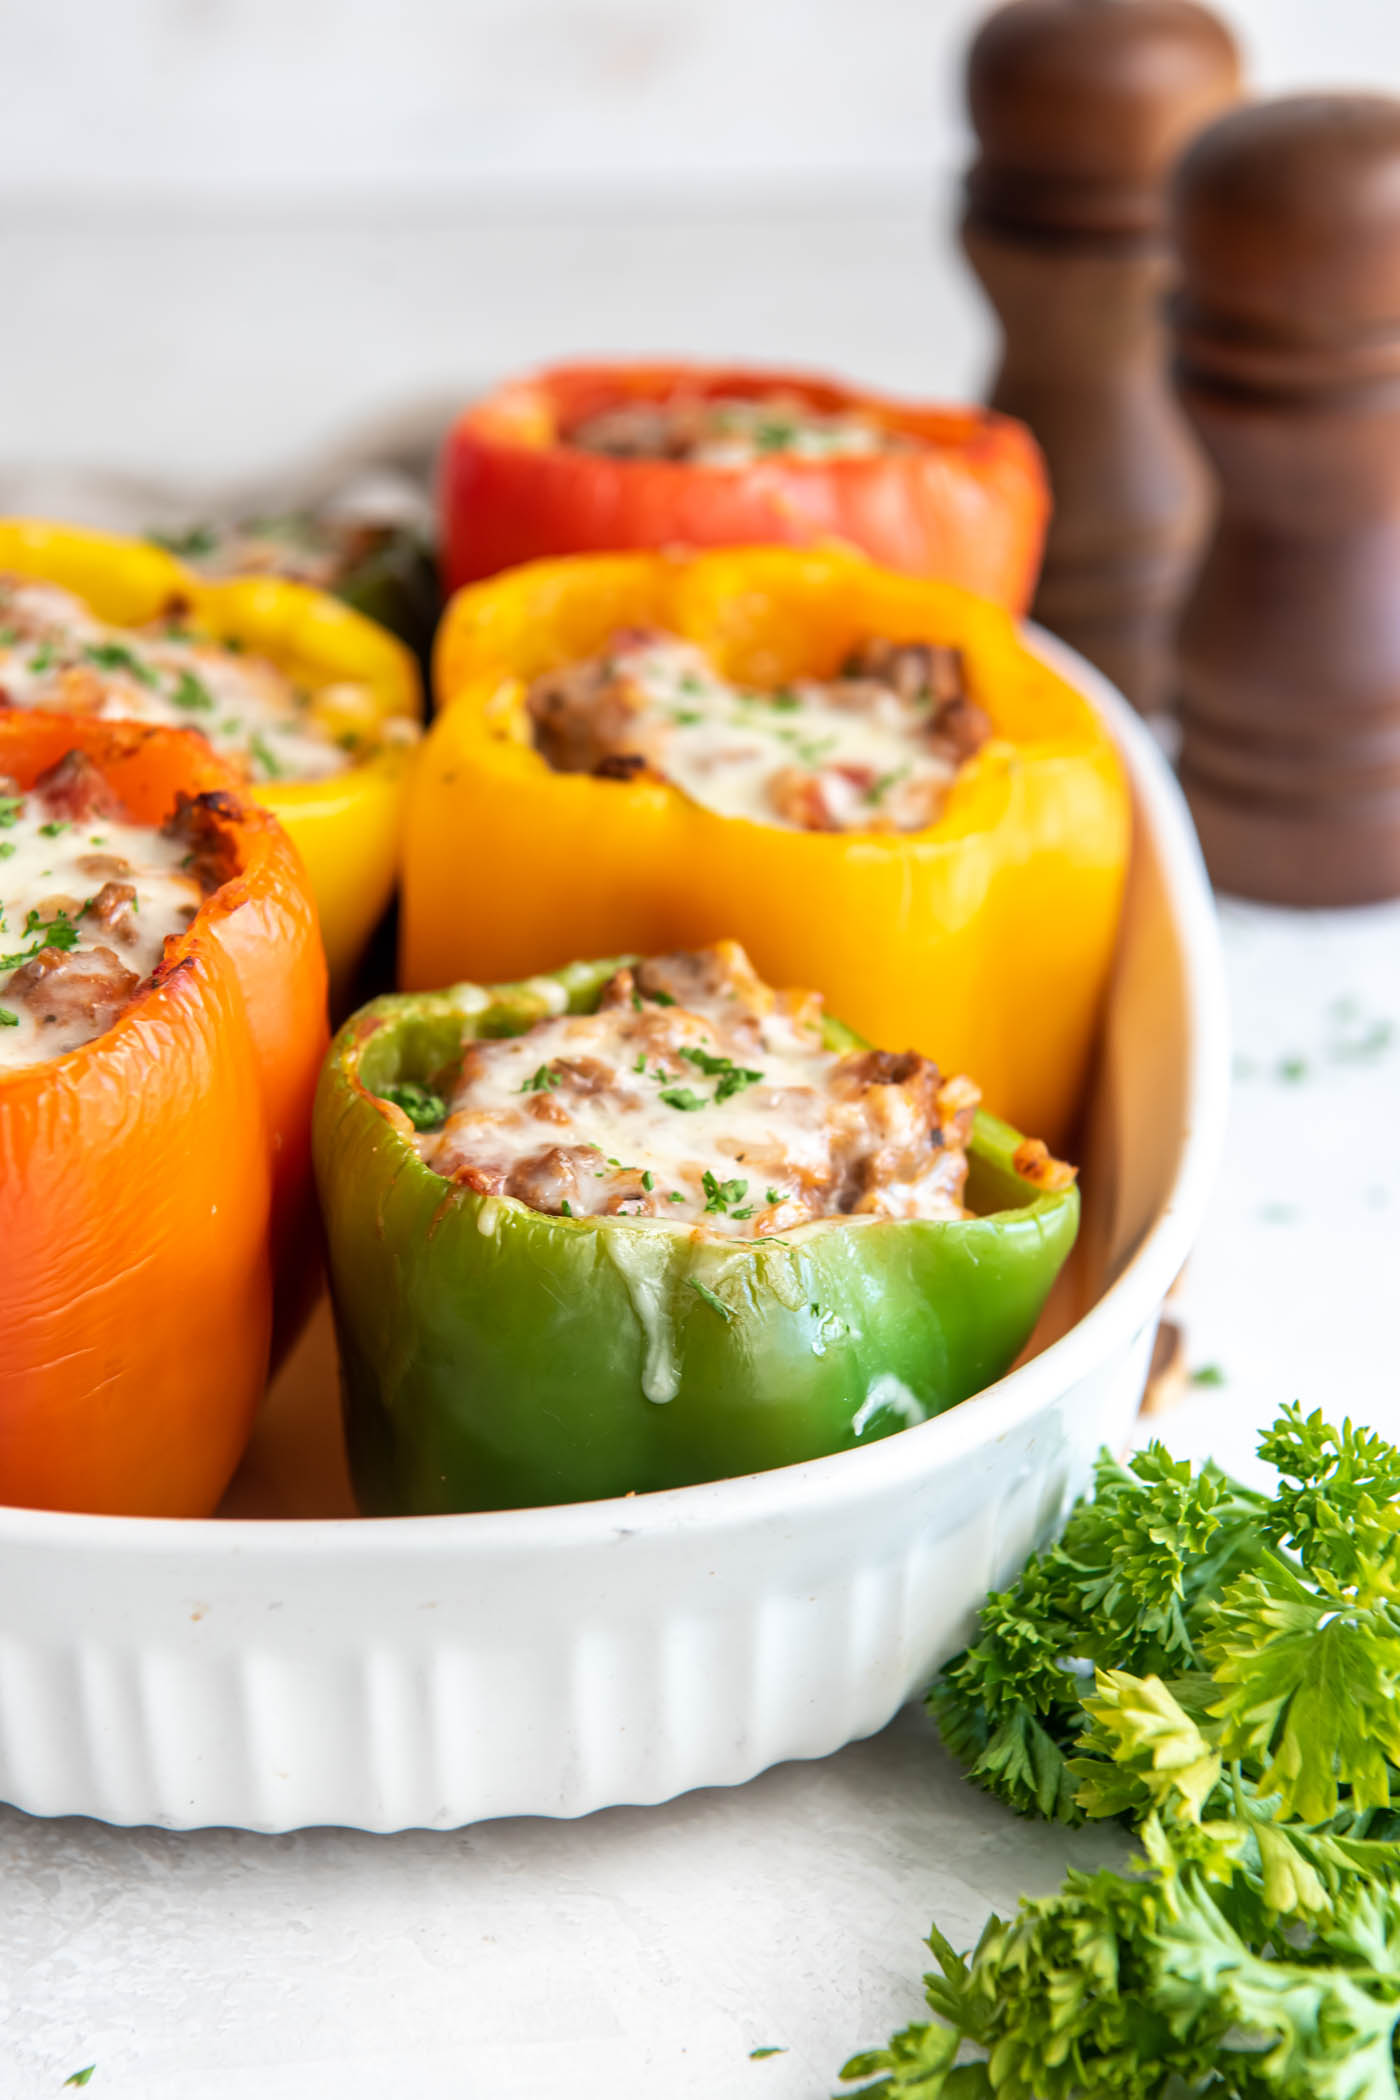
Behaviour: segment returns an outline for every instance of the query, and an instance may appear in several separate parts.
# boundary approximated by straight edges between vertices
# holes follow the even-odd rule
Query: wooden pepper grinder
[[[967,87],[981,153],[967,180],[963,245],[1004,325],[1004,351],[991,396],[994,406],[1028,422],[1045,452],[1055,504],[1034,615],[1096,663],[1143,710],[1164,705],[1172,689],[1170,634],[1207,525],[1208,476],[1169,392],[1162,304],[1171,264],[1166,232],[1166,179],[1182,145],[1239,94],[1239,53],[1221,21],[1191,0],[1014,0],[988,17],[971,48]]]
[[[1183,621],[1180,648],[1182,775],[1213,877],[1226,890],[1293,905],[1343,905],[1400,896],[1400,101],[1350,94],[1292,98],[1247,108],[1215,124],[1188,153],[1178,175],[1174,213],[1182,286],[1176,316],[1179,394],[1218,467],[1222,485],[1218,526]]]

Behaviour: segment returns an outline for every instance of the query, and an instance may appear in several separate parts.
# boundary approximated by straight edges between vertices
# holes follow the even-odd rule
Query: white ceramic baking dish
[[[395,1520],[226,1517],[204,1522],[110,1519],[0,1509],[0,1797],[33,1812],[175,1826],[448,1826],[505,1814],[577,1815],[610,1803],[654,1803],[689,1788],[742,1782],[779,1759],[817,1757],[881,1727],[966,1637],[976,1605],[1057,1523],[1101,1443],[1125,1442],[1142,1392],[1157,1313],[1196,1232],[1222,1137],[1228,1073],[1226,1004],[1212,903],[1183,802],[1149,732],[1093,671],[1056,643],[1034,643],[1092,697],[1115,731],[1135,785],[1137,839],[1122,942],[1085,1138],[1086,1229],[1055,1314],[1063,1333],[990,1390],[941,1417],[863,1450],[776,1472],[624,1500],[510,1513]],[[231,1505],[237,1509],[339,1508],[327,1465],[327,1382],[313,1336],[284,1387]]]

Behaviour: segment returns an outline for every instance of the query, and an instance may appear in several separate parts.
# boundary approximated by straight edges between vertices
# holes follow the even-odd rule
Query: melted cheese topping
[[[968,1081],[944,1082],[925,1058],[832,1052],[822,1045],[819,1002],[814,995],[776,995],[760,983],[738,947],[726,945],[618,973],[596,1013],[545,1019],[520,1036],[477,1043],[468,1048],[441,1127],[416,1135],[425,1162],[487,1196],[506,1194],[555,1215],[643,1218],[726,1237],[769,1236],[827,1216],[960,1218],[966,1143],[978,1094]]]
[[[864,457],[910,448],[910,439],[855,409],[823,413],[785,392],[755,398],[735,396],[677,397],[661,402],[632,402],[598,413],[575,426],[568,438],[572,446],[613,456],[680,459],[701,467],[731,468],[778,456],[817,460]]]
[[[161,961],[167,937],[186,930],[204,898],[199,882],[183,869],[188,847],[152,828],[103,817],[83,822],[56,818],[40,795],[16,796],[0,787],[0,1071],[52,1060],[98,1036]],[[61,996],[48,997],[44,981],[30,988],[26,966],[45,951],[63,956],[68,983]],[[90,975],[67,969],[68,958],[91,958]]]
[[[565,768],[597,766],[599,754],[631,752],[697,802],[721,815],[795,829],[853,831],[917,831],[937,821],[963,754],[941,733],[939,703],[929,689],[908,693],[866,675],[833,680],[800,679],[770,691],[740,686],[721,677],[698,646],[666,634],[641,632],[618,635],[606,657],[536,681],[531,700],[540,746],[552,763],[561,764],[557,724],[573,739],[573,751],[561,754]]]
[[[322,778],[344,769],[353,759],[310,714],[306,697],[272,664],[171,624],[162,629],[136,630],[113,627],[98,620],[77,596],[55,585],[0,576],[0,692],[12,705],[196,729],[252,782]]]

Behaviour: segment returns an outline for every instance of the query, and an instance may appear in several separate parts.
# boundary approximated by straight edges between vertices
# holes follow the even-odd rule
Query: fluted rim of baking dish
[[[59,1549],[108,1547],[128,1555],[206,1554],[211,1560],[353,1553],[473,1556],[509,1549],[550,1554],[614,1538],[734,1532],[792,1514],[866,1502],[995,1444],[1110,1358],[1157,1310],[1183,1264],[1199,1226],[1223,1148],[1229,1089],[1229,1021],[1224,962],[1209,879],[1181,792],[1152,730],[1101,673],[1056,637],[1027,622],[1029,645],[1091,700],[1111,729],[1159,852],[1183,958],[1187,1023],[1187,1112],[1171,1186],[1152,1226],[1107,1291],[1060,1339],[993,1385],[940,1415],[869,1446],[758,1473],[624,1497],[523,1509],[430,1516],[202,1519],[97,1515],[0,1506],[0,1542]]]

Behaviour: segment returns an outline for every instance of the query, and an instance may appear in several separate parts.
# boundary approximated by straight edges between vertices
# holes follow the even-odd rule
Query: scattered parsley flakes
[[[5,841],[0,841],[0,859],[5,859],[15,855],[17,848],[13,842]]]
[[[1277,1078],[1286,1083],[1298,1083],[1307,1078],[1309,1070],[1308,1062],[1303,1056],[1295,1054],[1279,1060],[1276,1069]]]
[[[29,909],[22,937],[32,939],[30,947],[0,957],[0,972],[9,972],[32,960],[46,947],[69,952],[76,944],[78,935],[75,923],[63,912],[56,913],[52,920],[44,921],[37,909]]]
[[[175,686],[170,697],[174,705],[183,710],[193,712],[212,712],[215,705],[214,699],[207,686],[195,673],[183,667],[178,674]]]
[[[646,1169],[641,1176],[643,1189],[649,1194],[655,1189],[655,1176],[651,1169]]]
[[[776,1204],[782,1199],[779,1191],[769,1186],[765,1193],[767,1203],[771,1205]]]
[[[96,2067],[95,2062],[72,2074],[64,2080],[64,2089],[73,2088],[85,2088],[91,2081],[94,2075]]]
[[[568,1199],[561,1199],[561,1214],[567,1218],[572,1218],[573,1214],[571,1203]]]
[[[639,1054],[632,1069],[637,1073],[641,1074],[645,1074],[647,1060],[644,1052]]]
[[[715,1292],[695,1277],[689,1277],[685,1280],[690,1288],[728,1323],[733,1320],[733,1312]]]
[[[674,1190],[669,1192],[667,1200],[673,1203],[680,1203],[685,1201],[684,1193],[680,1191]]]
[[[742,1202],[747,1192],[748,1184],[746,1180],[731,1179],[720,1183],[710,1169],[702,1174],[702,1186],[707,1198],[705,1207],[706,1213],[726,1214],[733,1205]]]
[[[519,1090],[522,1094],[557,1089],[561,1083],[560,1075],[552,1070],[548,1065],[542,1064],[529,1079],[523,1082]]]
[[[71,823],[60,820],[50,820],[39,827],[39,835],[48,838],[57,838],[71,828]]]
[[[139,658],[127,645],[113,641],[102,641],[84,647],[83,654],[87,661],[100,669],[125,672],[139,683],[148,687],[157,685],[157,676],[153,669]]]
[[[0,827],[8,828],[16,824],[23,807],[24,797],[20,795],[0,795]]]
[[[273,780],[283,777],[285,770],[280,760],[271,749],[263,735],[259,732],[250,737],[248,747],[250,754],[263,771],[267,778]]]
[[[664,990],[658,990],[647,993],[645,997],[652,1003],[663,1007],[674,1007],[677,1003],[674,997]]]
[[[380,1097],[396,1106],[406,1115],[416,1131],[424,1131],[437,1128],[446,1120],[447,1108],[445,1100],[438,1093],[415,1082],[406,1081],[392,1084],[381,1090]]]
[[[1193,1386],[1207,1388],[1223,1387],[1227,1382],[1224,1371],[1218,1364],[1208,1363],[1190,1371],[1190,1382]]]
[[[0,1028],[19,1027],[19,1016],[10,1009],[0,1007]]]
[[[762,2060],[787,2052],[786,2045],[763,2045],[750,2050],[749,2055],[750,2060]]]
[[[28,660],[26,667],[31,675],[41,675],[51,668],[56,659],[57,653],[54,643],[46,641],[40,644]]]
[[[706,1098],[687,1087],[669,1087],[663,1089],[659,1096],[660,1100],[670,1107],[681,1111],[692,1112],[700,1110],[710,1105]]]

